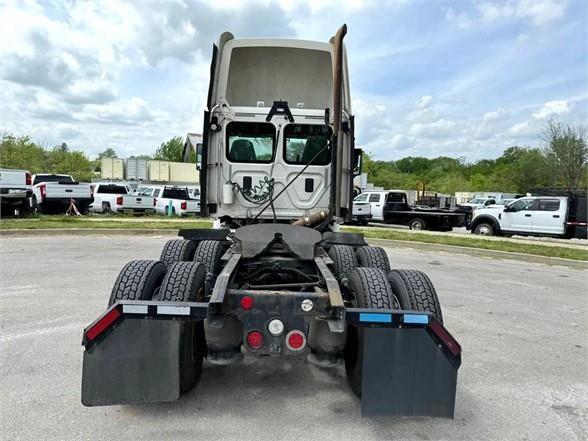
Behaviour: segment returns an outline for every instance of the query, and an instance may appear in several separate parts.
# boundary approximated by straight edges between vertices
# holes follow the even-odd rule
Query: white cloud
[[[455,122],[445,119],[440,119],[436,121],[428,124],[418,123],[412,124],[409,129],[409,133],[414,136],[419,136],[427,138],[440,138],[454,136],[457,134],[457,128]]]
[[[140,124],[149,124],[156,120],[160,121],[168,117],[164,112],[150,109],[146,102],[142,98],[134,97],[126,100],[121,100],[107,104],[92,104],[86,105],[82,111],[75,115],[75,119],[83,121],[88,121],[115,124],[131,124],[135,125]]]
[[[570,112],[573,106],[574,105],[565,100],[555,100],[546,102],[540,109],[533,113],[533,117],[537,119],[542,120],[547,119],[554,116],[564,115]]]
[[[429,95],[424,95],[426,96],[423,96],[417,100],[417,107],[421,109],[423,109],[428,108],[431,104],[433,98]]]
[[[535,26],[543,26],[548,24],[563,17],[567,4],[567,0],[506,0],[502,1],[479,1],[474,3],[475,7],[475,13],[471,15],[465,12],[458,12],[450,6],[446,11],[445,16],[446,20],[462,29],[468,29],[479,23],[490,24],[502,24],[509,21],[520,20],[529,22]]]
[[[528,121],[524,121],[513,125],[513,126],[508,129],[508,134],[512,135],[516,137],[527,137],[537,135],[537,127],[532,122]]]

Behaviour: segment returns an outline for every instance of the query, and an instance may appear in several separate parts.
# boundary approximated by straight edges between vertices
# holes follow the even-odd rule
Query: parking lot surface
[[[205,366],[201,382],[196,389],[176,402],[152,405],[85,408],[80,402],[82,348],[80,344],[82,329],[105,309],[111,287],[123,264],[134,258],[157,259],[167,237],[46,237],[0,238],[0,383],[3,396],[0,405],[2,439],[11,440],[322,440],[527,440],[579,440],[588,438],[587,334],[588,328],[588,272],[539,264],[397,248],[387,249],[393,268],[416,268],[427,272],[438,290],[447,327],[463,346],[463,363],[459,372],[455,419],[361,418],[359,402],[347,386],[344,369],[322,370],[305,363],[247,357],[243,363],[229,367]]]

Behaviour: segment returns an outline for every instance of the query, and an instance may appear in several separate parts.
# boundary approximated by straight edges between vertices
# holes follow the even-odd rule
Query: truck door
[[[510,204],[506,207],[501,215],[501,229],[505,231],[515,231],[530,233],[532,232],[533,218],[532,219],[533,208],[535,200],[527,198],[522,198]]]
[[[385,195],[380,193],[371,193],[368,200],[371,203],[372,220],[383,221],[384,219],[383,210],[384,212],[384,202],[383,200]]]
[[[536,200],[533,212],[533,232],[535,233],[559,235],[563,235],[565,231],[566,207],[568,206],[562,200],[554,198],[542,198]]]

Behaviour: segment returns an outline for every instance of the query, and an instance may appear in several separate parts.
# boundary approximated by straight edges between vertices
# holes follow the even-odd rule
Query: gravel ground
[[[134,440],[193,439],[238,440],[380,440],[399,439],[422,440],[438,439],[457,440],[580,440],[588,438],[588,402],[586,337],[588,329],[586,291],[588,272],[539,264],[397,248],[387,250],[393,267],[426,270],[438,289],[447,327],[463,345],[463,363],[459,373],[455,419],[360,418],[360,405],[347,386],[343,369],[324,371],[303,363],[247,357],[241,365],[221,368],[205,364],[202,381],[194,391],[171,404],[85,408],[80,403],[81,329],[105,309],[111,285],[123,264],[134,258],[157,258],[167,237],[86,237],[48,237],[0,238],[0,304],[1,318],[0,385],[3,395],[0,407],[2,438],[9,440]]]

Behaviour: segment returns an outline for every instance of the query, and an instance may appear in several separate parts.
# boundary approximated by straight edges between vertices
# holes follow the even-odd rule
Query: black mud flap
[[[361,389],[362,414],[366,416],[388,415],[410,417],[420,417],[424,416],[453,418],[456,394],[457,373],[461,363],[461,346],[432,314],[415,311],[380,310],[347,308],[347,319],[349,324],[363,328],[363,343]]]
[[[85,349],[83,360],[82,385],[82,403],[86,406],[95,406],[138,403],[147,403],[178,400],[180,394],[179,381],[179,346],[181,322],[172,320],[157,320],[127,319],[122,321],[101,339]]]
[[[446,417],[453,418],[455,401],[458,366],[449,358],[424,328],[416,329],[381,328],[365,328],[364,337],[364,352],[362,372],[362,414],[369,416],[381,415]]]

